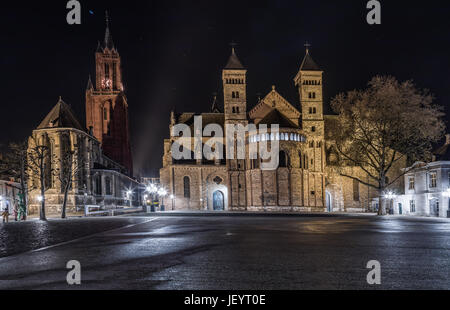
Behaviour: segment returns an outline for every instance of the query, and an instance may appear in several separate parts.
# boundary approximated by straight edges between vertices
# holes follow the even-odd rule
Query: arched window
[[[185,176],[183,180],[184,190],[184,197],[186,198],[190,198],[190,178],[187,176]]]
[[[236,95],[234,91],[232,93],[232,98],[236,98]]]
[[[232,113],[236,113],[236,111],[235,107],[232,107]]]
[[[236,96],[235,94],[236,97],[234,98],[239,98],[239,92],[236,92]]]
[[[299,168],[302,169],[303,169],[302,154],[300,150],[298,154],[299,154]]]
[[[279,156],[279,167],[282,168],[287,168],[289,165],[289,158],[285,151],[280,151]]]

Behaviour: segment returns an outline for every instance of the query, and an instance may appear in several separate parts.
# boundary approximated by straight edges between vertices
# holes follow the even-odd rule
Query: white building
[[[14,202],[18,200],[18,196],[17,196],[20,190],[20,184],[18,183],[12,182],[10,181],[0,180],[0,210],[4,211],[3,210],[7,207],[8,207],[10,213],[12,214],[14,207]]]
[[[436,217],[441,217],[443,218],[450,217],[449,211],[450,191],[450,135],[447,135],[445,144],[435,151],[434,161],[429,163],[417,163],[415,169],[407,168],[411,171],[405,175],[405,188],[404,195],[398,196],[392,201],[394,214],[399,215],[406,215]]]

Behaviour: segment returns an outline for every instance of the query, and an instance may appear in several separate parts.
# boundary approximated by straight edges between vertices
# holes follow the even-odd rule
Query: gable
[[[299,120],[302,114],[276,91],[273,86],[273,90],[252,109],[249,113],[249,117],[257,124],[260,122],[275,110],[279,112],[281,116],[297,126],[299,126]]]

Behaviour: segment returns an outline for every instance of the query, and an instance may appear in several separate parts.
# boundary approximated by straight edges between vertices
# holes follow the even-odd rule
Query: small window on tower
[[[239,98],[239,92],[236,92],[236,98]]]
[[[104,67],[105,73],[105,78],[108,79],[110,75],[109,72],[109,66],[106,62],[105,64],[105,69]]]

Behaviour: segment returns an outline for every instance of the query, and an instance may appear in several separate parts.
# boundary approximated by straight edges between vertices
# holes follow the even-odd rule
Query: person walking
[[[9,209],[7,205],[6,205],[3,211],[2,215],[3,219],[3,223],[8,223],[9,221]]]

